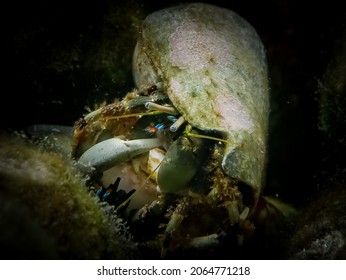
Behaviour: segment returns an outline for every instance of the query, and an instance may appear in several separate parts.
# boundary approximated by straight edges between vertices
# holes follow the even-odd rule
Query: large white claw
[[[98,172],[102,172],[120,163],[125,162],[133,158],[154,148],[160,147],[162,144],[162,140],[158,138],[146,139],[140,139],[125,141],[118,138],[112,138],[101,142],[95,145],[86,151],[80,158],[77,163],[78,168],[85,173],[90,173],[94,171]]]

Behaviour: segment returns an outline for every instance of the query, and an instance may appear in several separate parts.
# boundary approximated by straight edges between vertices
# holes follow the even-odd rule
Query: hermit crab
[[[81,171],[89,176],[91,184],[105,189],[119,177],[119,187],[132,193],[114,210],[123,213],[136,240],[148,247],[158,248],[163,256],[176,250],[205,249],[222,246],[222,240],[227,239],[233,246],[241,246],[255,231],[254,217],[265,181],[266,153],[269,107],[269,94],[266,59],[264,47],[254,28],[244,19],[232,11],[209,4],[193,3],[166,8],[148,15],[141,28],[133,57],[133,74],[137,89],[129,93],[121,100],[102,106],[86,115],[75,123],[72,155]]]

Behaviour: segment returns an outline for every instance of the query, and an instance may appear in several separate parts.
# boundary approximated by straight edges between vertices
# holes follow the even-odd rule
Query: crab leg
[[[102,172],[108,169],[117,164],[128,161],[133,158],[150,150],[158,147],[162,145],[162,140],[158,138],[146,139],[140,139],[125,141],[118,138],[112,138],[101,142],[93,146],[84,153],[79,159],[77,163],[77,167],[84,173],[98,172]]]
[[[214,233],[206,236],[195,237],[190,241],[189,245],[194,248],[212,248],[218,246],[220,243],[218,234]]]

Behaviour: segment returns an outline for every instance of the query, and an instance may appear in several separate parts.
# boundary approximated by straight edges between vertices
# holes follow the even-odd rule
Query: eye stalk
[[[146,102],[144,105],[146,109],[151,110],[159,111],[162,112],[174,115],[179,114],[179,113],[175,108],[171,106],[167,106],[161,105],[151,102]]]

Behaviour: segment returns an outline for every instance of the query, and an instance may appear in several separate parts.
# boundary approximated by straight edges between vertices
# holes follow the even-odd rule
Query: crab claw
[[[93,146],[84,153],[79,159],[77,163],[77,167],[84,173],[89,174],[95,172],[102,172],[120,163],[128,161],[135,157],[148,151],[154,148],[160,147],[162,144],[162,140],[158,138],[129,140],[127,141],[117,138],[112,138],[101,142]]]

